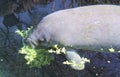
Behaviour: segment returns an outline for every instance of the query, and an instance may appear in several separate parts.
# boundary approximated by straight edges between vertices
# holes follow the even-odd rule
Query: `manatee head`
[[[36,27],[38,28],[34,29],[26,39],[26,43],[30,45],[30,46],[34,48],[40,44],[44,44],[50,41],[50,36],[48,31],[44,30],[41,30],[43,29]]]

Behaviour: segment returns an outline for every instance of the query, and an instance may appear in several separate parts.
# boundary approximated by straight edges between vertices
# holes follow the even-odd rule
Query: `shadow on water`
[[[1,0],[0,3],[0,16],[1,14],[0,21],[0,77],[119,77],[120,75],[120,54],[116,53],[102,53],[98,52],[98,53],[91,51],[85,51],[77,50],[81,52],[82,52],[83,56],[88,58],[92,61],[91,62],[90,64],[86,64],[86,66],[85,70],[81,71],[77,71],[72,69],[68,66],[62,64],[62,61],[66,60],[64,59],[66,58],[62,55],[59,56],[54,59],[56,59],[50,66],[46,66],[41,69],[37,68],[30,68],[25,64],[25,60],[23,59],[23,55],[20,55],[18,52],[19,48],[22,46],[21,41],[21,37],[14,33],[16,29],[24,30],[28,27],[37,25],[42,18],[48,14],[58,10],[74,7],[82,6],[84,5],[103,4],[119,4],[120,2],[119,0],[75,0],[25,0],[25,3],[24,0]]]

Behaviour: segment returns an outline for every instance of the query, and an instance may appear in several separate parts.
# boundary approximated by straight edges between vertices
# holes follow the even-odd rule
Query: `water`
[[[23,55],[19,55],[18,51],[22,45],[21,42],[21,37],[15,33],[16,29],[25,29],[28,27],[32,26],[36,26],[43,17],[55,11],[62,10],[60,9],[65,9],[73,7],[77,7],[79,5],[88,5],[85,3],[91,4],[101,3],[101,0],[97,0],[100,1],[95,3],[89,1],[87,2],[79,0],[54,0],[54,2],[52,2],[46,5],[34,5],[34,9],[30,9],[31,13],[27,12],[29,11],[25,11],[18,13],[15,14],[15,15],[21,22],[22,23],[18,24],[20,22],[13,24],[12,26],[4,25],[3,22],[4,19],[2,15],[0,18],[0,77],[119,77],[120,75],[120,61],[120,55],[117,53],[98,53],[90,51],[81,50],[77,50],[77,51],[82,53],[83,56],[88,58],[91,59],[91,63],[90,64],[86,64],[86,66],[85,70],[81,71],[78,71],[74,70],[68,66],[62,64],[62,63],[65,59],[65,57],[64,55],[60,55],[54,58],[57,60],[53,62],[50,66],[46,66],[40,69],[41,68],[30,68],[25,64],[25,60],[23,59]],[[76,1],[81,1],[81,3],[78,4]],[[119,4],[117,3],[113,1],[113,3]],[[16,21],[12,19],[10,19],[13,21]],[[109,3],[112,3],[110,0]]]

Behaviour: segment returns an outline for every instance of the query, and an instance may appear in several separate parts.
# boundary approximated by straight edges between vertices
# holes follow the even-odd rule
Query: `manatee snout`
[[[40,45],[44,46],[48,43],[50,38],[46,30],[46,33],[41,31],[37,32],[38,31],[32,31],[34,32],[30,34],[25,40],[26,44],[32,46],[30,47],[34,48]]]
[[[24,40],[25,44],[29,45],[30,47],[34,48],[38,45],[36,41],[28,37],[29,38],[27,38]]]

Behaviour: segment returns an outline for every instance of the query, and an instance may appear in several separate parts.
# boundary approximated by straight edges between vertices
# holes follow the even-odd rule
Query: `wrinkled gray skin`
[[[120,6],[112,5],[94,5],[92,6],[88,6],[80,7],[69,9],[63,10],[56,12],[52,13],[45,17],[43,19],[37,26],[29,36],[27,39],[27,40],[33,47],[38,44],[38,40],[41,41],[51,42],[52,44],[53,40],[55,43],[61,44],[65,46],[71,46],[82,49],[97,50],[101,49],[101,47],[104,48],[110,48],[111,46],[119,48],[120,44]]]

